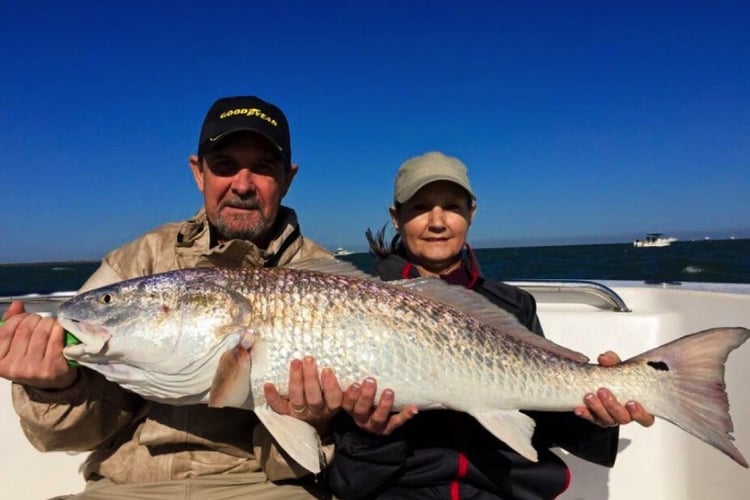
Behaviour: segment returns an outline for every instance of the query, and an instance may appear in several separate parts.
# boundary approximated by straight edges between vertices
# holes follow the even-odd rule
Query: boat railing
[[[4,312],[13,301],[22,301],[27,312],[31,312],[51,314],[55,313],[59,305],[75,295],[76,291],[64,291],[45,294],[33,294],[5,296],[0,296],[0,315]]]
[[[564,301],[592,304],[594,306],[618,312],[631,312],[621,297],[612,289],[600,283],[584,280],[525,280],[523,281],[510,281],[506,283],[519,287],[534,295],[538,302],[560,302],[562,297]],[[19,300],[25,303],[27,311],[38,312],[54,313],[58,305],[76,294],[75,291],[47,294],[36,294],[12,296],[0,296],[0,313],[4,311],[12,301]],[[551,294],[555,294],[552,301]]]
[[[620,296],[612,289],[598,282],[585,280],[524,280],[522,281],[509,281],[505,283],[524,289],[533,295],[538,302],[560,302],[562,297],[565,301],[578,303],[583,302],[601,308],[618,312],[630,312],[631,310]],[[550,300],[553,293],[555,300]]]

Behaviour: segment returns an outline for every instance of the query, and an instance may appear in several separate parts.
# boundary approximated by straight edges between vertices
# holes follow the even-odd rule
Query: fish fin
[[[319,473],[321,469],[321,463],[322,451],[319,437],[316,430],[310,425],[302,420],[286,415],[279,414],[270,408],[266,403],[254,408],[255,414],[283,450],[295,461],[301,466],[315,474]]]
[[[323,272],[322,273],[339,275],[356,278],[365,279],[372,281],[379,281],[379,278],[364,272],[348,261],[344,261],[333,258],[315,258],[288,263],[281,267],[298,270]]]
[[[213,407],[221,407],[252,408],[252,400],[249,405],[247,400],[253,398],[250,390],[251,370],[252,365],[249,351],[242,344],[238,345],[222,354],[210,389],[208,406]]]
[[[589,359],[586,355],[559,345],[541,336],[529,331],[515,316],[493,303],[482,295],[472,290],[459,285],[452,285],[439,278],[420,278],[416,279],[391,281],[387,284],[392,284],[430,299],[439,301],[462,311],[488,326],[514,339],[537,348],[543,349],[561,357],[581,363],[588,363]]]
[[[511,448],[529,460],[535,462],[539,461],[536,449],[532,446],[531,441],[536,423],[533,419],[517,410],[492,410],[479,413],[469,413],[483,426],[496,437],[505,443]]]
[[[724,378],[725,366],[729,353],[750,338],[750,329],[738,328],[714,328],[686,336],[641,354],[624,362],[646,364],[655,370],[670,372],[675,393],[654,402],[654,408],[645,408],[650,412],[669,421],[726,454],[739,464],[747,468],[749,463],[732,443],[734,437],[730,434],[733,430]]]

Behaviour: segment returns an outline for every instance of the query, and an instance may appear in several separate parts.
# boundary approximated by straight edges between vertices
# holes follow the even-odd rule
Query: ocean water
[[[679,241],[663,248],[635,248],[630,244],[579,245],[475,249],[484,274],[487,278],[513,281],[527,279],[576,279],[631,280],[650,282],[697,282],[750,283],[750,239],[722,240]],[[65,262],[61,263],[0,264],[0,296],[6,296],[76,290],[97,267],[99,262]],[[364,270],[370,270],[374,262],[373,257],[366,253],[342,256]]]
[[[630,280],[649,282],[697,282],[750,283],[750,239],[734,240],[704,240],[688,242],[675,242],[670,247],[654,248],[636,248],[629,244],[608,244],[474,249],[483,272],[487,278],[512,281],[528,279],[575,279]],[[347,258],[367,271],[372,266],[373,258],[366,254],[355,254]]]

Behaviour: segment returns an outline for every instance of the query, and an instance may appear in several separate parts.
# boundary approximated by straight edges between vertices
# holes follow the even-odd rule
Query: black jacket
[[[335,419],[333,432],[336,452],[327,474],[329,485],[337,497],[343,499],[504,499],[533,500],[555,498],[567,488],[570,476],[565,463],[548,449],[553,446],[560,446],[583,458],[602,465],[611,466],[614,462],[617,448],[618,428],[603,429],[576,417],[573,413],[525,412],[537,421],[533,442],[539,453],[539,462],[528,461],[489,433],[472,417],[464,413],[447,410],[422,411],[390,436],[377,436],[360,430],[346,414]],[[469,287],[516,316],[530,331],[543,336],[536,312],[536,305],[532,295],[518,288],[496,281],[487,281],[474,270],[474,274]],[[373,272],[386,281],[418,277],[418,273],[403,257],[392,255],[379,261]]]

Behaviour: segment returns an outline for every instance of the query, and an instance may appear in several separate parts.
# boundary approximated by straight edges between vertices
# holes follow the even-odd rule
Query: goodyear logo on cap
[[[229,110],[222,113],[219,117],[221,119],[239,115],[255,116],[267,122],[275,127],[278,126],[277,122],[258,108],[236,108],[238,109]]]

